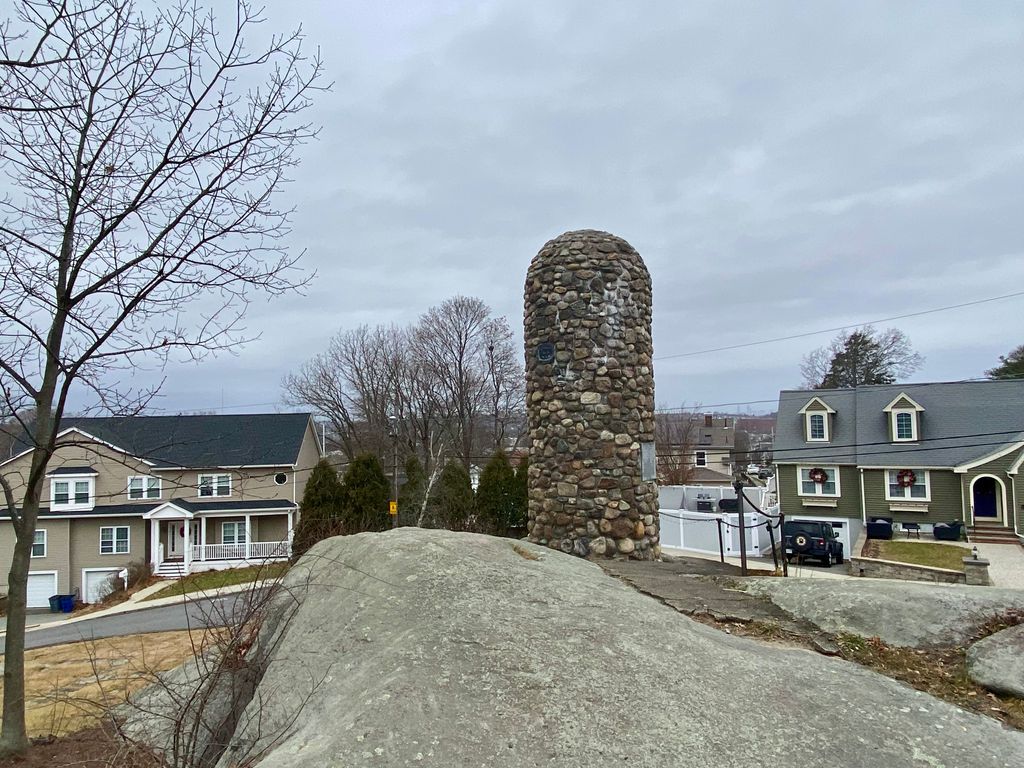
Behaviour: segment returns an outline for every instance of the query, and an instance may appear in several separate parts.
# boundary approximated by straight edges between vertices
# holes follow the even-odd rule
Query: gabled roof
[[[912,409],[920,412],[925,410],[922,406],[905,393],[901,391],[899,395],[892,400],[883,410],[886,412],[891,412],[894,410],[907,410]]]
[[[957,467],[978,460],[1024,439],[1024,380],[984,381],[886,385],[826,390],[784,390],[780,395],[774,451],[775,462],[781,464],[811,461],[866,466],[898,466]],[[900,399],[902,395],[921,408],[921,440],[916,444],[893,443],[889,433],[889,414],[885,409]],[[828,443],[805,442],[802,409],[811,397],[819,397],[836,410]]]
[[[199,415],[195,416],[75,417],[62,419],[60,426],[61,433],[72,430],[84,440],[91,437],[153,465],[155,469],[251,466],[290,466],[296,462],[311,417],[309,413],[281,413],[274,414]],[[28,446],[21,440],[23,449]]]
[[[810,398],[800,411],[798,413],[804,414],[812,410],[823,410],[833,415],[836,411],[826,402],[818,396],[815,396]],[[814,405],[821,406],[817,408],[813,407]]]

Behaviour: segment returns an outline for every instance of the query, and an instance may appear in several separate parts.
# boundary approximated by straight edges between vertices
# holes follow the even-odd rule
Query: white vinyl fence
[[[680,549],[716,555],[720,552],[719,530],[721,530],[721,545],[726,556],[740,556],[739,528],[739,512],[720,512],[718,502],[722,499],[735,499],[735,490],[726,486],[682,486],[673,488],[663,498],[667,501],[678,503],[680,508],[667,508],[663,505],[660,511],[660,535],[662,547]],[[748,556],[761,556],[771,552],[771,539],[766,523],[777,523],[752,509],[751,504],[744,504],[744,521]],[[768,514],[778,515],[778,505],[765,509],[764,502],[772,500],[765,488],[745,488],[745,495]],[[776,528],[773,532],[778,543],[780,531]]]

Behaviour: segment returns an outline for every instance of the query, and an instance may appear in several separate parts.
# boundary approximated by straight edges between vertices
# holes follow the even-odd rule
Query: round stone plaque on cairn
[[[652,290],[650,276],[639,254],[624,240],[603,231],[585,230],[566,233],[546,243],[529,266],[525,288],[525,328],[528,423],[530,438],[528,537],[532,541],[582,556],[652,559],[660,556],[654,442],[654,388],[651,323]]]

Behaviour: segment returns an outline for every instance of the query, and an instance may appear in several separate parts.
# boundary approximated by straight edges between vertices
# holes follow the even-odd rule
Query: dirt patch
[[[32,650],[26,652],[26,727],[30,737],[63,736],[98,726],[111,706],[124,701],[128,694],[150,683],[153,673],[169,670],[194,655],[204,641],[204,633],[180,631],[145,634],[69,644]]]
[[[61,738],[36,739],[25,756],[0,760],[0,768],[100,768],[159,768],[164,764],[147,750],[125,744],[115,736],[112,729],[105,727],[95,727]]]

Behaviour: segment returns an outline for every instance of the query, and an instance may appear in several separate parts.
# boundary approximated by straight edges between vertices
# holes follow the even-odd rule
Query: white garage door
[[[49,598],[57,592],[57,573],[29,573],[27,585],[27,608],[49,608]]]
[[[91,570],[83,573],[83,582],[84,602],[89,603],[97,603],[105,596],[105,592],[108,588],[109,579],[118,573],[119,569],[106,569],[104,570]]]

